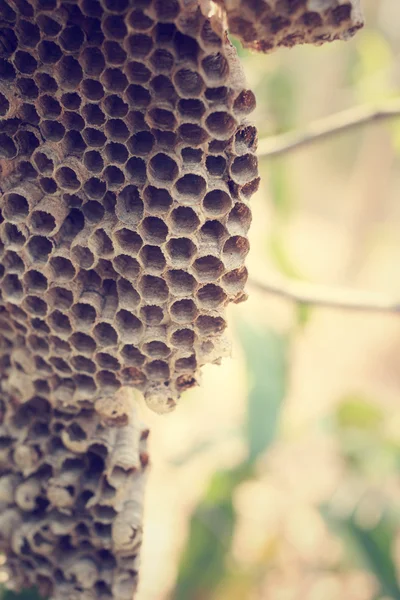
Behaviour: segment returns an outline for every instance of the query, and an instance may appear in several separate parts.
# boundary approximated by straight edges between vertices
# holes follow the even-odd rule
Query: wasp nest
[[[246,88],[237,56],[226,35],[225,20],[242,39],[260,49],[302,41],[324,41],[352,32],[358,25],[356,8],[346,2],[289,0],[281,2],[218,0],[0,0],[0,509],[0,542],[16,585],[38,585],[43,593],[59,600],[131,598],[135,588],[141,527],[141,499],[147,458],[144,447],[146,434],[134,414],[128,387],[138,388],[152,408],[162,412],[174,406],[181,392],[196,384],[201,365],[218,361],[228,348],[224,337],[226,304],[245,299],[247,236],[251,218],[249,199],[258,187],[255,128],[246,120],[256,104],[253,93]]]
[[[1,422],[0,429],[0,550],[7,553],[7,564],[13,585],[19,587],[37,586],[44,598],[51,596],[54,600],[89,600],[106,599],[131,600],[137,583],[138,553],[141,543],[142,497],[147,456],[145,449],[145,441],[148,432],[139,426],[132,413],[128,425],[119,428],[105,426],[92,408],[67,412],[53,408],[47,400],[37,395],[23,405],[3,389],[0,395]]]
[[[219,0],[227,12],[229,28],[231,32],[238,36],[243,44],[258,51],[268,52],[279,46],[291,47],[297,44],[306,43],[320,44],[339,39],[349,39],[363,24],[360,0]]]

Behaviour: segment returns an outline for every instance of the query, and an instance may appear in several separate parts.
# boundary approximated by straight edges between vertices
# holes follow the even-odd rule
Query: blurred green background
[[[151,428],[150,449],[152,460],[145,510],[145,532],[139,600],[361,600],[400,600],[400,322],[398,316],[345,312],[291,305],[249,287],[250,300],[230,311],[232,354],[222,365],[205,368],[202,386],[184,396],[177,412],[162,418],[143,410],[143,417]],[[267,282],[279,275],[312,283],[383,292],[400,299],[400,119],[355,130],[281,157],[261,160],[262,187],[254,199],[249,268],[252,277]],[[239,49],[250,86],[257,94],[258,106],[253,118],[262,138],[305,126],[314,120],[357,105],[376,106],[400,95],[400,2],[396,0],[364,0],[368,26],[351,41],[317,48],[301,47],[261,57]],[[33,593],[26,592],[22,599],[34,599]],[[3,600],[18,598],[5,592]]]

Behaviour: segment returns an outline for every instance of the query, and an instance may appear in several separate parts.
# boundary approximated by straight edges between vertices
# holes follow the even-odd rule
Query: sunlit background
[[[400,598],[400,489],[398,471],[400,464],[400,318],[394,315],[300,308],[249,287],[250,301],[230,310],[230,333],[233,339],[232,357],[219,366],[205,367],[202,387],[185,395],[177,411],[166,417],[158,417],[143,409],[143,417],[152,429],[150,447],[152,462],[146,497],[144,547],[139,600],[395,600]],[[355,130],[284,156],[261,160],[262,186],[252,201],[254,219],[251,234],[252,248],[248,263],[251,277],[267,282],[279,275],[312,283],[381,292],[400,299],[400,119]],[[356,105],[378,105],[400,95],[400,2],[396,0],[365,0],[367,27],[351,41],[318,48],[301,47],[262,57],[240,50],[250,87],[256,92],[259,107],[253,116],[262,138],[305,126],[312,121]]]

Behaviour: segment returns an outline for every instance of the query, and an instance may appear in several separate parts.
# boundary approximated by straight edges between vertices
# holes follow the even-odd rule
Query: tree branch
[[[300,282],[285,281],[278,283],[264,283],[250,278],[249,284],[254,288],[264,293],[281,298],[290,302],[297,304],[329,308],[339,310],[365,312],[375,312],[395,314],[400,313],[400,300],[394,300],[382,294],[351,290],[317,285]]]
[[[337,134],[354,129],[367,124],[388,120],[400,117],[400,100],[389,100],[378,107],[365,106],[355,107],[316,121],[303,130],[290,132],[273,137],[263,139],[259,141],[258,157],[272,157],[279,156],[309,145]]]

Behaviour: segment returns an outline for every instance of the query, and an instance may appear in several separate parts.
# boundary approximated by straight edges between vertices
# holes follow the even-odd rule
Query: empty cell
[[[192,62],[197,66],[199,50],[200,49],[196,39],[193,37],[184,34],[179,31],[178,30],[174,38],[174,47],[179,60],[182,61]]]
[[[138,253],[143,243],[142,239],[139,234],[126,228],[122,228],[114,232],[113,236],[117,243],[123,250],[135,255]]]
[[[151,51],[153,47],[153,41],[151,37],[144,34],[140,33],[138,34],[133,34],[128,37],[125,42],[125,46],[127,50],[129,55],[135,58],[142,59],[148,56]]]
[[[39,91],[37,86],[33,79],[26,77],[19,77],[16,82],[16,85],[18,89],[19,93],[24,99],[28,99],[33,100],[37,98],[39,94]]]
[[[28,21],[24,19],[19,19],[16,31],[19,42],[22,46],[25,46],[33,48],[37,45],[40,39],[40,31],[37,25]]]
[[[126,90],[125,95],[127,101],[132,108],[138,109],[142,109],[147,108],[151,101],[151,97],[150,93],[146,88],[141,85],[135,84],[130,84]]]
[[[72,315],[76,324],[79,329],[90,329],[96,320],[96,312],[94,307],[86,303],[79,302],[81,303],[74,304],[71,310]]]
[[[44,235],[49,234],[54,230],[56,226],[56,222],[54,216],[47,212],[38,210],[32,213],[31,218],[31,222],[32,230],[36,233]]]
[[[69,335],[72,330],[70,322],[68,316],[61,312],[57,310],[51,313],[48,318],[48,323],[51,328],[59,335]]]
[[[170,348],[164,343],[160,341],[152,341],[145,344],[143,348],[144,351],[149,357],[161,359],[162,358],[167,358],[171,353]]]
[[[113,265],[116,271],[128,279],[132,279],[136,278],[139,274],[140,270],[140,266],[137,260],[128,255],[121,254],[113,259]]]
[[[117,333],[113,327],[108,323],[101,322],[95,326],[93,331],[95,338],[100,346],[104,346],[104,347],[116,345],[118,341]]]
[[[149,175],[156,180],[163,182],[173,182],[178,175],[179,171],[177,163],[169,156],[163,153],[159,153],[153,157],[150,161],[149,166]]]
[[[4,81],[8,82],[14,80],[16,76],[16,73],[14,68],[12,64],[8,61],[1,58],[0,59],[0,81]]]
[[[63,56],[56,66],[55,70],[55,74],[59,84],[62,89],[69,90],[74,90],[77,88],[83,77],[83,72],[81,67],[79,63],[76,59],[71,56]]]
[[[3,293],[5,298],[11,302],[16,302],[22,300],[24,294],[23,293],[22,284],[20,280],[16,274],[7,274],[4,278],[1,284]]]
[[[182,97],[189,97],[187,98],[197,97],[201,96],[205,88],[204,82],[201,76],[195,71],[187,69],[181,69],[176,73],[175,78],[175,84]]]
[[[23,103],[20,109],[18,114],[21,120],[32,125],[36,126],[40,123],[40,118],[33,103]]]
[[[147,302],[151,303],[155,302],[156,303],[164,302],[168,297],[168,287],[165,281],[161,278],[149,275],[142,276],[140,283],[140,287],[143,297]]]
[[[235,236],[228,239],[224,246],[223,251],[223,258],[226,264],[231,268],[238,267],[242,265],[249,251],[249,244],[248,240],[244,237],[240,236]]]
[[[177,94],[174,86],[170,78],[165,75],[156,75],[151,81],[150,86],[153,92],[153,97],[157,98],[157,101],[161,103],[164,101],[169,102],[174,105],[177,99]]]
[[[50,358],[50,362],[54,367],[57,370],[63,374],[67,374],[71,373],[71,369],[67,362],[63,359],[62,358],[54,357],[55,358]]]
[[[138,224],[142,219],[144,210],[144,206],[137,187],[133,185],[129,185],[117,195],[116,213],[118,218],[125,223],[132,226]]]
[[[2,44],[1,49],[1,53],[3,57],[11,57],[13,53],[14,53],[18,46],[18,41],[16,36],[14,30],[8,27],[2,27],[0,31],[1,42]]]
[[[55,174],[55,178],[58,184],[62,189],[71,190],[78,190],[81,184],[80,183],[75,172],[72,168],[68,167],[60,167]]]
[[[216,52],[208,55],[202,61],[202,65],[203,71],[207,79],[214,84],[222,83],[229,75],[229,67],[228,62],[224,55],[220,52]]]
[[[240,115],[247,115],[251,113],[255,109],[256,105],[256,101],[254,93],[250,90],[243,90],[236,98],[234,102],[234,112]]]
[[[58,86],[56,80],[51,76],[47,73],[42,73],[40,72],[35,74],[35,80],[38,87],[42,93],[54,93],[58,91]]]
[[[37,67],[37,61],[32,55],[27,52],[22,51],[18,50],[14,57],[14,64],[16,68],[20,73],[28,75],[32,74],[36,71]]]
[[[99,148],[103,148],[107,140],[107,139],[103,132],[97,129],[89,127],[86,127],[83,131],[82,135],[87,145],[91,147]]]
[[[79,245],[75,245],[71,250],[71,254],[74,261],[80,267],[84,269],[88,269],[92,268],[95,262],[95,258],[94,255],[89,248]]]
[[[11,159],[17,157],[18,151],[16,145],[11,137],[4,133],[0,133],[0,158],[5,159]]]
[[[62,25],[57,21],[52,18],[48,15],[44,14],[40,14],[37,18],[37,23],[39,27],[47,37],[55,37],[59,34],[62,29]]]
[[[129,136],[129,131],[125,123],[122,119],[109,119],[106,123],[104,130],[106,135],[110,140],[118,142],[123,142],[127,140]]]
[[[104,162],[100,152],[93,150],[89,150],[91,151],[86,151],[83,158],[83,162],[85,166],[89,171],[93,172],[98,173],[102,171],[104,167]]]
[[[41,122],[40,127],[41,132],[43,136],[46,140],[54,142],[58,142],[62,140],[65,134],[65,128],[60,122],[52,120],[46,120]]]
[[[103,112],[97,103],[89,104],[82,107],[81,112],[82,116],[88,125],[101,126],[105,121],[105,116]]]
[[[226,160],[224,156],[215,156],[209,155],[206,159],[206,166],[207,170],[211,176],[217,177],[221,177],[224,175],[226,168]]]
[[[85,37],[83,31],[81,27],[77,25],[72,25],[64,28],[58,39],[60,44],[64,51],[68,52],[75,53],[79,50],[84,42]],[[85,49],[84,51],[84,52],[88,49]]]
[[[203,201],[203,207],[207,215],[211,217],[216,217],[224,215],[231,209],[232,205],[232,201],[230,196],[226,192],[222,190],[217,189],[208,193],[205,197]]]
[[[18,171],[19,174],[23,181],[24,179],[29,180],[36,179],[37,175],[37,173],[35,169],[32,164],[28,161],[23,161],[19,162],[17,167]]]
[[[24,236],[17,225],[5,222],[4,227],[4,231],[3,229],[4,237],[4,242],[7,247],[14,247],[17,249],[21,247],[25,244],[26,240],[25,236]]]
[[[107,63],[107,64],[118,65],[123,65],[126,60],[127,56],[126,52],[118,42],[114,41],[106,40],[103,44],[103,50]]]
[[[122,307],[127,307],[131,309],[137,306],[140,302],[140,297],[137,291],[133,286],[131,282],[126,279],[119,277],[117,281],[117,292],[119,300],[119,305]]]
[[[54,168],[54,164],[52,159],[48,157],[45,153],[41,152],[36,152],[33,158],[36,166],[40,173],[47,174],[52,174]]]
[[[37,296],[32,295],[28,295],[24,300],[24,308],[26,312],[39,317],[44,317],[47,313],[48,308],[46,302]]]
[[[89,100],[93,101],[97,101],[102,99],[104,95],[104,89],[101,83],[94,79],[84,79],[81,84],[80,88],[83,95]]]
[[[114,373],[104,370],[99,372],[96,376],[96,380],[101,389],[107,392],[112,393],[117,391],[121,386],[121,384],[116,377]],[[104,530],[99,528],[96,532],[96,535],[98,535],[100,529],[101,533]],[[107,529],[107,531],[107,538],[111,537]]]
[[[225,321],[222,317],[215,317],[207,315],[202,315],[197,318],[196,322],[196,326],[198,331],[200,335],[209,336],[221,334],[225,329],[227,325]]]
[[[83,13],[88,16],[93,17],[98,17],[98,18],[102,17],[103,13],[103,9],[100,3],[96,0],[83,0],[81,3],[81,8]]]
[[[199,164],[202,162],[203,156],[203,151],[200,149],[196,149],[189,147],[185,148],[184,147],[181,151],[182,158],[186,166],[187,165]]]
[[[251,222],[251,212],[249,208],[246,204],[238,202],[234,206],[229,215],[227,226],[228,230],[231,235],[244,235],[248,232]]]
[[[167,250],[172,262],[173,266],[178,267],[183,267],[189,265],[192,261],[197,251],[195,244],[188,238],[177,238],[169,240],[167,244]]]
[[[95,352],[96,348],[96,343],[94,339],[90,336],[84,333],[78,332],[72,334],[69,340],[72,345],[77,351],[87,355],[91,355]]]
[[[124,102],[120,96],[113,94],[106,96],[103,102],[103,106],[106,113],[111,117],[119,118],[119,117],[123,118],[127,114],[129,110],[129,106]]]
[[[116,324],[118,332],[122,340],[126,342],[131,341],[136,341],[140,335],[143,327],[140,321],[137,317],[127,310],[123,309],[118,312],[116,316]]]
[[[85,122],[82,116],[78,112],[74,111],[64,111],[64,112],[61,118],[64,126],[69,130],[75,130],[81,132],[85,127]]]
[[[174,321],[181,323],[193,323],[197,316],[198,312],[196,305],[193,300],[188,299],[184,299],[175,302],[171,307],[171,315]]]
[[[84,186],[84,190],[87,195],[90,199],[97,200],[102,199],[107,190],[107,186],[105,182],[100,179],[95,177],[91,177],[85,182]]]
[[[148,273],[155,274],[161,274],[166,266],[166,261],[163,253],[161,249],[157,246],[147,246],[149,245],[143,247],[140,253],[140,259],[145,269]]]
[[[104,33],[107,38],[112,39],[119,40],[124,38],[127,34],[127,30],[123,16],[115,15],[111,15],[106,17],[102,24],[102,28]]]
[[[169,366],[165,361],[158,360],[154,360],[146,365],[146,371],[149,377],[153,380],[160,381],[164,381],[168,379],[170,375]]]
[[[121,366],[118,360],[113,356],[107,353],[102,352],[97,354],[95,358],[96,362],[100,368],[112,371],[118,371]]]
[[[119,143],[112,142],[107,144],[105,148],[105,154],[107,158],[110,162],[114,162],[118,163],[123,164],[127,161],[129,155],[127,150],[124,145]]]
[[[145,65],[140,62],[134,61],[128,63],[126,67],[126,71],[128,78],[131,83],[135,83],[142,84],[146,83],[151,79],[152,73]]]
[[[28,345],[32,351],[42,355],[47,355],[49,352],[49,346],[46,340],[38,336],[34,335],[30,335],[27,339]]]
[[[125,177],[123,173],[119,168],[114,165],[109,165],[103,172],[103,176],[106,182],[109,189],[117,189],[123,185],[125,181]]]
[[[179,113],[184,117],[189,117],[190,119],[194,119],[201,120],[207,110],[203,102],[199,99],[183,99],[179,101],[178,106]]]
[[[28,202],[26,198],[20,194],[16,193],[9,193],[4,195],[3,215],[5,219],[13,223],[21,222],[25,220],[27,216],[29,211],[29,207]]]
[[[140,158],[136,157],[132,157],[126,162],[125,169],[128,180],[135,184],[139,186],[144,184],[146,180],[147,176],[146,171],[146,164],[144,160]]]
[[[171,270],[167,272],[166,276],[171,293],[177,296],[192,296],[197,286],[197,283],[194,277],[190,274],[183,270]]]
[[[175,363],[175,370],[179,372],[188,372],[190,373],[197,369],[197,362],[196,357],[194,354],[190,356],[178,359]]]
[[[231,166],[231,171],[232,177],[234,181],[241,185],[251,182],[257,176],[258,172],[258,164],[257,157],[252,154],[246,154],[246,155],[238,157],[235,159]]]
[[[15,139],[19,148],[19,154],[24,155],[31,156],[34,151],[40,144],[39,138],[36,134],[31,131],[22,129],[17,132],[15,136]]]
[[[101,80],[106,90],[110,92],[117,92],[121,93],[127,88],[128,84],[128,80],[126,76],[120,69],[116,68],[108,68],[102,73]]]
[[[6,116],[10,106],[9,102],[6,96],[2,93],[0,93],[0,117],[2,117]]]
[[[152,133],[148,131],[142,131],[137,133],[130,137],[127,144],[130,152],[133,154],[144,155],[144,156],[148,154],[152,151],[155,141],[155,139]]]
[[[148,115],[148,119],[149,125],[153,128],[169,130],[174,130],[177,124],[175,116],[173,112],[165,109],[159,108],[154,108],[149,111]]]
[[[199,198],[203,196],[206,189],[206,183],[205,179],[201,176],[194,174],[186,174],[177,181],[176,185],[176,189],[181,196],[188,202],[196,203]]]
[[[171,195],[167,190],[150,186],[148,186],[144,192],[144,197],[147,211],[154,214],[163,214],[169,211],[173,201]]]
[[[150,63],[155,72],[159,71],[168,72],[172,69],[174,63],[174,58],[173,54],[164,48],[157,48],[152,54],[150,58]]]
[[[49,304],[54,308],[58,308],[61,310],[68,310],[73,302],[73,296],[71,291],[61,287],[52,287],[47,294]]]
[[[228,235],[226,229],[220,222],[216,220],[208,221],[201,228],[199,237],[201,242],[206,245],[213,246],[216,248],[219,248]]]
[[[235,136],[235,148],[236,154],[240,155],[245,154],[249,152],[256,152],[258,140],[257,129],[252,126],[246,126],[239,129]]]
[[[160,21],[172,21],[179,15],[180,9],[178,0],[155,0],[155,8],[157,19]]]
[[[41,236],[32,236],[29,240],[27,244],[27,249],[32,261],[36,261],[42,263],[46,263],[52,251],[53,246],[51,241],[45,237]]]
[[[226,302],[227,297],[225,293],[222,288],[216,285],[212,284],[208,284],[199,289],[197,294],[197,298],[201,306],[209,310],[215,309],[217,308]]]
[[[72,130],[66,132],[63,142],[63,146],[69,156],[74,156],[81,157],[85,151],[87,147],[85,142],[80,132],[78,131]]]
[[[62,50],[58,44],[53,41],[45,40],[39,43],[38,50],[38,55],[41,61],[45,64],[54,64],[58,62],[62,56]]]
[[[47,278],[43,274],[36,270],[30,270],[25,274],[23,279],[25,291],[28,292],[43,293],[47,290],[48,284]]]
[[[20,257],[15,251],[9,250],[4,255],[2,260],[4,266],[8,273],[23,274],[25,270],[25,266],[23,261]]]
[[[58,281],[62,281],[66,282],[72,280],[76,274],[75,269],[72,263],[69,259],[59,256],[50,259],[50,264],[52,271],[54,279]]]
[[[180,329],[174,332],[172,336],[172,342],[175,347],[184,350],[188,350],[192,349],[195,341],[195,334],[193,330],[188,328]]]
[[[228,272],[222,279],[222,284],[225,290],[229,294],[233,295],[243,290],[248,278],[248,272],[245,267],[241,267]]]
[[[193,269],[197,280],[201,282],[210,282],[218,279],[224,272],[224,265],[217,257],[209,255],[198,259],[194,262]]]
[[[206,125],[211,134],[220,140],[226,140],[231,137],[237,127],[237,123],[233,116],[226,112],[220,111],[211,113],[206,120]]]
[[[158,306],[154,305],[149,305],[141,308],[140,314],[142,319],[146,324],[155,326],[161,324],[164,318],[164,313],[162,308]]]
[[[103,229],[98,229],[90,236],[89,243],[91,248],[95,256],[106,257],[113,256],[114,250],[112,242],[110,238],[107,234]]]
[[[143,236],[147,242],[154,244],[159,244],[163,243],[166,239],[168,234],[168,228],[164,221],[159,218],[155,217],[146,217],[142,223],[142,232]]]

